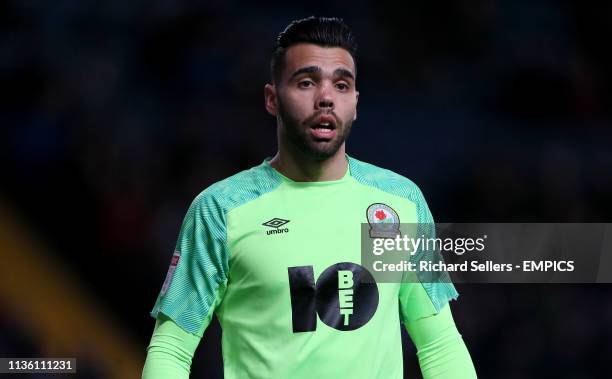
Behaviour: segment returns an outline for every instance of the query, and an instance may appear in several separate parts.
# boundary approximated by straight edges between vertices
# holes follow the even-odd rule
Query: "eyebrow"
[[[353,80],[355,79],[353,74],[350,70],[342,68],[339,68],[334,71],[334,76],[343,77],[349,78]]]
[[[319,73],[322,71],[320,67],[316,66],[307,66],[299,69],[294,72],[289,79],[290,81],[297,76],[303,74],[312,74]],[[337,77],[345,77],[354,80],[354,75],[350,70],[343,68],[339,68],[334,71],[333,75]]]

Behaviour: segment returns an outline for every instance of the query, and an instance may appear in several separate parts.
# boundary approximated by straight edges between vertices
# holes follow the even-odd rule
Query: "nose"
[[[326,83],[320,87],[321,89],[318,97],[316,103],[316,108],[323,110],[330,110],[334,108],[334,103],[332,93],[333,93],[332,89],[330,85]]]

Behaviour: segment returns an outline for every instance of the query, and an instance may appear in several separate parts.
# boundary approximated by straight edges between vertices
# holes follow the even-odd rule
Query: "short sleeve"
[[[458,294],[447,272],[424,272],[416,271],[417,277],[404,277],[400,286],[399,299],[402,322],[410,321],[436,314],[452,299],[456,299]],[[417,187],[414,199],[417,206],[417,235],[427,238],[436,238],[435,224],[432,215],[421,191]],[[411,259],[419,268],[419,262],[423,260],[439,261],[443,258],[438,252],[423,251],[421,247]]]
[[[400,314],[402,323],[406,323],[425,317],[437,314],[438,312],[422,284],[418,282],[412,283],[402,283],[400,289],[399,298]]]
[[[175,249],[166,278],[151,313],[152,317],[157,318],[160,312],[171,318],[174,322],[186,331],[201,337],[203,331],[209,323],[216,307],[221,301],[227,285],[228,262],[227,239],[225,216],[224,210],[215,197],[204,191],[192,203],[183,221]]]

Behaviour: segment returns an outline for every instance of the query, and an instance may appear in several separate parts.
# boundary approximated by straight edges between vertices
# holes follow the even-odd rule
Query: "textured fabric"
[[[423,235],[427,238],[435,238],[435,226],[433,218],[422,193],[418,187],[410,180],[389,170],[383,169],[367,163],[361,162],[355,159],[349,159],[351,173],[359,182],[405,198],[415,204],[418,224],[417,236]],[[418,272],[419,278],[431,300],[437,312],[450,300],[458,298],[458,293],[452,284],[447,272],[426,272]],[[433,258],[421,249],[411,259],[416,262]],[[408,289],[411,286],[403,286]]]
[[[187,332],[200,336],[215,312],[223,329],[222,343],[225,378],[333,378],[342,377],[365,378],[403,378],[403,366],[400,321],[410,321],[436,314],[449,299],[458,296],[452,284],[422,283],[376,283],[361,264],[361,224],[367,222],[366,211],[371,204],[384,203],[400,215],[402,222],[415,223],[432,219],[421,193],[413,183],[389,171],[348,158],[347,174],[339,180],[320,182],[295,182],[283,176],[272,168],[267,160],[260,165],[212,186],[196,198],[186,216],[176,249],[180,257],[156,303],[152,315],[166,314]]]
[[[195,335],[210,322],[214,308],[222,298],[227,284],[228,262],[226,215],[229,210],[256,198],[278,186],[281,182],[269,166],[261,165],[216,183],[205,190],[194,199],[184,219],[175,250],[180,254],[179,264],[172,276],[169,288],[166,293],[161,292],[151,313],[155,319],[161,310],[187,331]]]
[[[405,323],[408,332],[416,347],[420,366],[424,379],[472,379],[477,378],[475,369],[468,351],[463,340],[456,327],[450,309],[450,305],[445,305],[438,314]]]

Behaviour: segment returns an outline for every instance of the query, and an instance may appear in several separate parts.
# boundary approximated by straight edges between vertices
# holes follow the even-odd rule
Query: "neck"
[[[338,180],[344,177],[348,168],[348,163],[345,157],[345,146],[343,143],[336,153],[331,157],[321,160],[314,159],[296,152],[291,152],[287,149],[280,147],[277,153],[270,162],[270,165],[282,174],[292,180],[299,182],[329,181]]]

